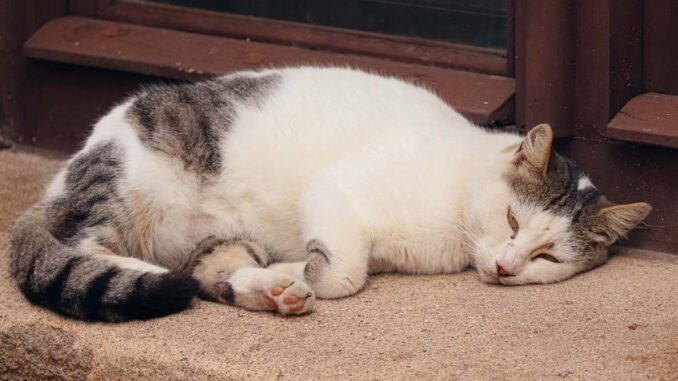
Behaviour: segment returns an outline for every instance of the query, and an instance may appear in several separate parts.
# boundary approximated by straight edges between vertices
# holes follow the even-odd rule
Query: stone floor
[[[562,283],[545,286],[500,287],[481,284],[473,272],[443,276],[411,276],[389,275],[372,278],[367,288],[355,297],[332,301],[320,301],[314,314],[295,318],[285,318],[265,313],[253,313],[222,305],[199,301],[193,308],[177,315],[151,321],[116,324],[87,323],[66,319],[29,304],[16,289],[5,271],[0,271],[0,379],[42,379],[56,375],[63,379],[114,380],[147,379],[258,379],[273,380],[331,379],[550,380],[678,380],[678,256],[621,248],[605,266]],[[0,151],[0,268],[7,268],[6,232],[12,220],[38,196],[40,187],[63,163],[56,158],[11,150]]]

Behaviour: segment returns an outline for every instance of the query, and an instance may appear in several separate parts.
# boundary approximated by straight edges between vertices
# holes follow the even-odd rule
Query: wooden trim
[[[77,17],[65,17],[51,21],[35,33],[24,46],[24,51],[29,57],[179,79],[197,79],[238,70],[295,65],[344,65],[396,76],[432,88],[445,100],[474,122],[480,124],[509,123],[513,121],[513,106],[514,80],[507,78],[382,60],[368,57],[315,51],[176,31]]]
[[[506,52],[502,50],[480,48],[469,46],[408,37],[366,32],[268,19],[160,4],[123,2],[114,2],[109,5],[100,5],[98,16],[105,19],[198,33],[245,39],[253,41],[296,46],[342,53],[356,54],[405,62],[443,67],[503,76],[509,75]],[[111,0],[97,0],[107,2]]]
[[[610,119],[626,102],[642,90],[642,30],[643,0],[579,0],[575,2],[564,0],[550,1],[527,0],[517,1],[515,15],[516,85],[517,89],[516,112],[518,127],[529,127],[545,122],[552,125],[557,137],[576,136],[599,139],[603,135]]]
[[[517,1],[515,13],[515,69],[517,85],[517,126],[528,129],[540,123],[548,123],[552,126],[557,137],[569,136],[573,135],[574,113],[575,41],[575,8],[572,2],[565,0],[544,1],[540,0]]]
[[[610,0],[591,2],[582,0],[577,3],[577,49],[576,53],[578,68],[576,79],[576,93],[583,98],[577,101],[577,117],[576,121],[577,135],[591,138],[600,139],[609,120],[610,60],[609,40],[610,36]]]
[[[643,0],[602,0],[598,1],[578,0],[577,5],[577,26],[576,114],[577,136],[598,139],[606,134],[606,129],[609,121],[629,99],[642,91],[642,26]]]
[[[506,63],[506,72],[507,76],[511,77],[515,77],[515,62],[516,52],[515,48],[516,36],[516,6],[517,0],[508,0],[507,31]]]
[[[678,29],[676,21],[678,20],[678,5],[676,0],[654,0],[644,1],[643,14],[643,91],[678,94]]]
[[[76,15],[92,17],[96,17],[98,15],[99,7],[100,6],[97,1],[87,0],[68,0],[69,8],[69,14]]]
[[[0,55],[0,133],[9,138],[14,139],[19,135],[19,131],[28,128],[24,125],[27,115],[35,111],[26,106],[26,99],[31,97],[26,85],[32,80],[27,72],[27,60],[21,53],[22,45],[30,35],[50,19],[67,14],[68,5],[66,0],[17,0],[13,1],[0,1],[0,46],[2,47]]]
[[[643,53],[642,39],[643,11],[643,0],[613,0],[610,6],[610,86],[608,120],[614,116],[630,99],[642,92],[643,80]],[[674,25],[674,35],[676,29]]]
[[[527,104],[525,87],[527,78],[525,56],[527,50],[526,41],[526,28],[525,21],[527,17],[527,6],[525,1],[514,1],[513,12],[513,37],[514,42],[513,47],[513,70],[516,81],[516,108],[515,112],[516,118],[516,129],[526,131],[526,109],[525,105]]]
[[[678,96],[653,93],[646,93],[637,96],[630,100],[616,115],[607,126],[607,135],[614,138],[629,141],[657,145],[674,148],[678,148],[678,100]]]
[[[69,4],[69,14],[74,15],[92,17],[100,17],[103,10],[114,5],[118,0],[67,0]]]

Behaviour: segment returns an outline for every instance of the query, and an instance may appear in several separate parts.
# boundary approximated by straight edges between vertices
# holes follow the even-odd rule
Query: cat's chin
[[[480,268],[479,267],[477,271],[481,281],[485,283],[492,284],[499,284],[499,278],[496,276],[492,275]]]

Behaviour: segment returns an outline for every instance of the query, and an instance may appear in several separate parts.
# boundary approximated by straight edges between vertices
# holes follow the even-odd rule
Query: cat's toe
[[[283,293],[286,287],[280,286],[276,286],[271,289],[271,294],[275,296],[277,296]]]
[[[282,315],[296,314],[297,315],[306,313],[312,310],[315,300],[315,295],[309,286],[300,281],[296,281],[286,287],[278,285],[263,293],[262,298],[267,307],[278,312]]]
[[[261,292],[261,297],[264,303],[269,309],[273,311],[277,311],[278,307],[277,303],[264,292]]]

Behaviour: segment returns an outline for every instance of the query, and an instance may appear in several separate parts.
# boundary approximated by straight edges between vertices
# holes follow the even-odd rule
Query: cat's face
[[[474,217],[467,226],[468,244],[480,277],[483,282],[510,285],[557,282],[605,263],[609,246],[632,229],[650,213],[651,207],[645,203],[614,205],[598,192],[586,175],[571,162],[552,151],[552,131],[548,125],[541,125],[532,129],[520,146],[516,147],[506,158],[510,161],[503,176],[504,180],[501,184],[485,187],[483,194],[478,194],[471,208]]]

